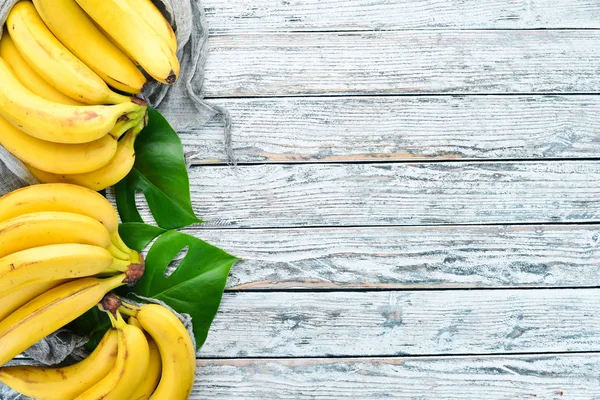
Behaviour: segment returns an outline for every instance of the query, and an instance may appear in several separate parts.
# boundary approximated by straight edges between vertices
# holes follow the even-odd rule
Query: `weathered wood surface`
[[[219,99],[212,102],[228,109],[233,117],[233,143],[236,159],[241,163],[284,162],[326,162],[455,159],[515,159],[600,157],[600,99],[596,96],[409,96],[405,97],[376,97],[244,99]],[[179,132],[190,160],[195,163],[225,163],[222,125],[215,122],[198,129],[190,130],[176,122],[186,120],[185,115],[195,112],[189,108],[180,108],[168,115]]]
[[[596,93],[600,92],[600,30],[571,28],[600,28],[600,7],[591,0],[468,0],[346,0],[240,1],[206,0],[205,5],[211,31],[205,85],[207,97],[232,111],[235,155],[242,164],[287,163],[291,165],[197,166],[190,171],[195,210],[209,222],[192,233],[247,259],[234,267],[224,301],[199,360],[200,372],[192,399],[377,399],[386,397],[412,399],[599,399],[598,354],[540,355],[549,352],[600,351],[598,268],[599,223],[600,169],[598,162],[561,159],[599,158]],[[200,129],[179,128],[192,164],[223,164],[221,127],[212,124]],[[376,356],[487,354],[537,353],[526,356],[380,358]],[[247,357],[321,357],[364,356],[360,359],[307,359],[255,360]],[[451,160],[446,162],[392,164],[385,161]],[[541,158],[562,160],[517,162],[513,160]],[[339,290],[297,292],[294,288]],[[333,164],[359,161],[373,164]]]
[[[226,293],[205,345],[199,355],[206,358],[269,357],[377,356],[528,353],[600,351],[600,289],[553,289],[509,290],[382,291],[305,293],[289,292],[258,292]]]
[[[295,229],[240,229],[214,230],[196,229],[188,232],[245,259],[232,269],[228,282],[228,290],[301,289],[398,288],[535,287],[600,286],[600,226],[582,225],[536,225],[532,226],[479,226]]]
[[[525,222],[530,223],[557,222],[598,222],[600,215],[600,163],[592,161],[562,161],[558,162],[456,162],[396,164],[268,165],[231,167],[223,166],[195,167],[190,170],[192,202],[198,215],[208,222],[205,226],[249,228],[268,227],[400,225],[472,224]]]
[[[541,400],[597,400],[600,389],[598,374],[600,367],[600,356],[596,354],[575,354],[571,355],[532,357],[468,357],[412,358],[332,359],[234,360],[212,360],[198,361],[198,376],[191,399],[197,400],[266,399],[339,400],[352,398],[364,400],[378,399],[437,400],[443,399],[464,400],[532,399]]]
[[[577,30],[503,31],[489,30],[485,31],[408,31],[365,33],[337,33],[238,35],[213,36],[208,42],[209,54],[206,66],[205,90],[208,97],[315,95],[445,93],[588,93],[600,91],[600,30]]]
[[[520,29],[543,28],[600,28],[600,8],[595,0],[480,0],[463,1],[443,0],[299,0],[291,1],[269,0],[239,0],[235,1],[217,0],[203,0],[211,33],[233,33],[299,31],[375,30],[446,28],[471,29]]]

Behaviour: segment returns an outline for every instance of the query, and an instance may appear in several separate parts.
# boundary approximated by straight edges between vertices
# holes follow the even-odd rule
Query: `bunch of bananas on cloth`
[[[128,303],[109,292],[125,284],[133,285],[144,274],[143,256],[125,245],[118,234],[118,215],[111,203],[100,194],[84,187],[61,183],[31,185],[0,197],[0,366],[5,364],[43,338],[66,325],[97,305],[109,313],[113,325],[93,352],[79,363],[59,368],[21,365],[0,367],[0,381],[21,393],[39,400],[105,399],[134,400],[183,400],[189,398],[195,378],[195,348],[189,333],[175,314],[165,307],[155,304],[138,306]],[[120,313],[128,317],[127,323]]]
[[[177,41],[172,28],[151,0],[25,0],[17,3],[9,13],[0,44],[0,144],[24,163],[40,182],[67,182],[98,190],[114,185],[129,173],[135,160],[134,141],[147,122],[147,104],[136,97],[150,78],[165,84],[172,84],[177,80],[180,66],[176,55]]]
[[[0,380],[17,391],[33,398],[44,400],[101,400],[147,400],[181,400],[188,399],[193,387],[196,363],[194,346],[184,326],[172,312],[161,305],[151,304],[140,306],[123,303],[114,296],[108,296],[103,303],[118,304],[116,309],[106,308],[111,319],[112,329],[108,330],[95,350],[84,360],[67,367],[55,368],[32,366],[13,366],[0,368]],[[129,316],[127,323],[123,318],[121,312]]]

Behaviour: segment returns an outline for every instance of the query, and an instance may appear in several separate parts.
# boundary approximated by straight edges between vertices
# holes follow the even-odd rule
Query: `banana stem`
[[[125,302],[121,300],[121,304],[118,308],[118,311],[128,316],[133,317],[137,317],[138,314],[140,310],[140,308],[134,305]]]
[[[126,132],[131,129],[135,127],[139,124],[139,116],[138,119],[132,119],[125,121],[118,121],[113,128],[109,133],[112,136],[116,139],[118,139]]]
[[[125,244],[120,236],[117,228],[115,231],[110,234],[111,240],[115,247],[123,252],[127,253],[131,253],[131,249]]]
[[[111,321],[113,328],[118,329],[122,329],[126,324],[122,316],[119,312],[120,311],[116,310],[113,316],[113,312],[108,312],[108,315]]]
[[[132,97],[130,96],[121,95],[121,94],[112,91],[111,90],[106,99],[107,104],[120,104],[127,103],[132,101]]]
[[[131,254],[128,252],[124,252],[120,250],[112,243],[108,246],[107,250],[114,256],[112,257],[114,257],[118,259],[130,262],[131,260]]]
[[[109,272],[126,273],[128,270],[131,263],[130,261],[123,260],[119,259],[115,259],[112,265],[103,272]]]

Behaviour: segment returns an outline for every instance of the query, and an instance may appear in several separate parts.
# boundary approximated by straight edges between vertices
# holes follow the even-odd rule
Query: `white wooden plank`
[[[192,168],[190,172],[192,201],[198,215],[208,222],[206,226],[243,228],[272,227],[461,224],[571,222],[598,222],[600,214],[600,163],[591,161],[555,162],[457,162],[398,164],[319,164],[243,166],[237,167],[217,166]]]
[[[509,159],[600,157],[600,98],[596,96],[469,96],[463,97],[443,96],[405,97],[299,98],[267,98],[221,99],[212,101],[229,110],[232,117],[233,143],[236,159],[241,163],[266,162],[318,162],[452,159]],[[193,110],[183,107],[172,111],[166,115],[179,132],[190,160],[197,163],[225,163],[222,125],[216,122],[191,130],[182,124]]]
[[[351,398],[366,400],[384,399],[429,400],[489,400],[512,399],[558,400],[563,399],[596,400],[600,391],[598,376],[600,361],[598,354],[534,357],[461,357],[427,358],[321,359],[244,360],[208,360],[199,362],[198,376],[191,399],[198,400],[262,399],[345,400]]]
[[[197,229],[187,231],[244,259],[232,269],[228,282],[228,290],[388,288],[423,288],[600,286],[600,226],[582,225],[536,225],[532,226],[474,226],[366,228],[213,230]]]
[[[443,93],[587,93],[600,91],[600,32],[595,30],[492,31],[412,31],[361,33],[323,33],[305,34],[213,36],[208,42],[209,53],[206,65],[205,91],[208,97],[311,95]]]
[[[438,0],[296,0],[289,1],[271,0],[239,0],[235,1],[217,0],[205,0],[201,3],[205,6],[210,31],[214,33],[243,33],[297,31],[368,30],[420,29],[427,28],[493,29],[570,28],[600,28],[600,8],[594,0],[475,0],[468,1]]]
[[[207,340],[199,355],[209,358],[263,357],[381,356],[571,352],[600,350],[600,289],[553,289],[509,290],[479,290],[363,292],[268,292],[226,293]]]

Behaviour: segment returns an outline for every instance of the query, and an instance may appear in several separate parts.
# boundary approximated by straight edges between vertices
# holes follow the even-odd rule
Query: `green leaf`
[[[232,266],[239,259],[222,250],[190,235],[175,231],[169,231],[159,236],[150,249],[146,258],[146,272],[133,290],[136,294],[161,300],[178,312],[190,314],[192,319],[197,347],[200,348],[205,341],[211,324],[219,307],[229,272]],[[170,276],[166,277],[165,273],[171,262],[180,252],[187,248],[187,253],[177,268]]]
[[[144,222],[139,212],[136,202],[136,192],[143,191],[151,212],[159,227],[167,229],[176,229],[202,222],[193,212],[190,196],[190,189],[182,144],[177,134],[162,115],[155,109],[149,108],[149,124],[140,134],[135,143],[136,160],[133,168],[126,178],[117,184],[115,190],[118,210],[123,222]]]
[[[154,226],[136,222],[132,222],[128,223],[123,223],[119,225],[119,234],[127,246],[139,252],[140,252],[154,239],[165,232],[167,230]]]
[[[87,351],[90,352],[95,348],[102,338],[104,334],[111,326],[110,320],[106,314],[95,306],[66,326],[76,334],[89,337],[89,341],[84,346]]]

